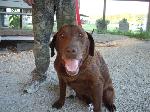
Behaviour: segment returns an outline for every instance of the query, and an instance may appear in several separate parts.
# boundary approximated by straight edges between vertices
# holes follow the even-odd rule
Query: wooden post
[[[3,27],[4,27],[4,14],[0,14],[0,28]],[[5,12],[6,10],[6,8],[0,8],[0,11],[4,12],[3,11]]]
[[[22,29],[22,15],[20,15],[20,29]],[[24,12],[22,10],[24,9],[20,9],[20,13]]]

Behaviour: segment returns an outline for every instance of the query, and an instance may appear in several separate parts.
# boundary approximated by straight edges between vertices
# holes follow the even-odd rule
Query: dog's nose
[[[67,54],[68,53],[74,54],[77,53],[77,49],[72,47],[68,47],[66,50]]]

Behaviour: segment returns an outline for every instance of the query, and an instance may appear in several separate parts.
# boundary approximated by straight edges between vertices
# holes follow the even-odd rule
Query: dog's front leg
[[[103,89],[103,84],[94,84],[94,86],[92,88],[92,100],[94,108],[93,109],[94,112],[101,112],[102,108],[102,103]]]
[[[60,95],[59,99],[51,106],[54,108],[60,109],[64,104],[65,100],[66,92],[66,84],[60,76],[59,79],[59,83],[60,91]]]

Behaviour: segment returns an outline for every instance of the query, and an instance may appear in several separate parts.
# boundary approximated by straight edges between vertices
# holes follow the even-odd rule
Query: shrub
[[[17,15],[11,15],[9,18],[9,27],[12,28],[19,29],[20,25],[20,17]],[[18,10],[16,9],[12,9],[12,12],[16,12]]]
[[[127,19],[123,18],[120,22],[119,20],[119,30],[122,32],[128,32],[129,28],[129,22],[128,24]]]
[[[107,25],[111,22],[109,20],[105,20],[105,22],[102,18],[97,20],[96,21],[97,32],[100,33],[105,32],[107,29]]]

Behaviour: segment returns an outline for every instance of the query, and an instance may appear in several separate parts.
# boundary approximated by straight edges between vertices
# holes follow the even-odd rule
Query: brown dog
[[[94,112],[101,112],[102,103],[104,103],[104,106],[111,112],[115,112],[116,108],[114,104],[114,90],[112,85],[112,81],[109,74],[108,68],[103,58],[100,54],[100,53],[96,51],[94,53],[94,41],[91,35],[83,30],[81,27],[74,25],[65,25],[55,34],[53,39],[50,45],[51,49],[51,56],[54,56],[54,48],[55,48],[57,52],[57,56],[54,63],[54,66],[57,72],[59,80],[60,92],[60,97],[53,105],[53,107],[57,108],[57,109],[62,107],[64,105],[66,92],[66,87],[67,85],[71,87],[71,88],[75,90],[76,94],[79,98],[87,103],[87,104],[92,103],[94,107]]]

